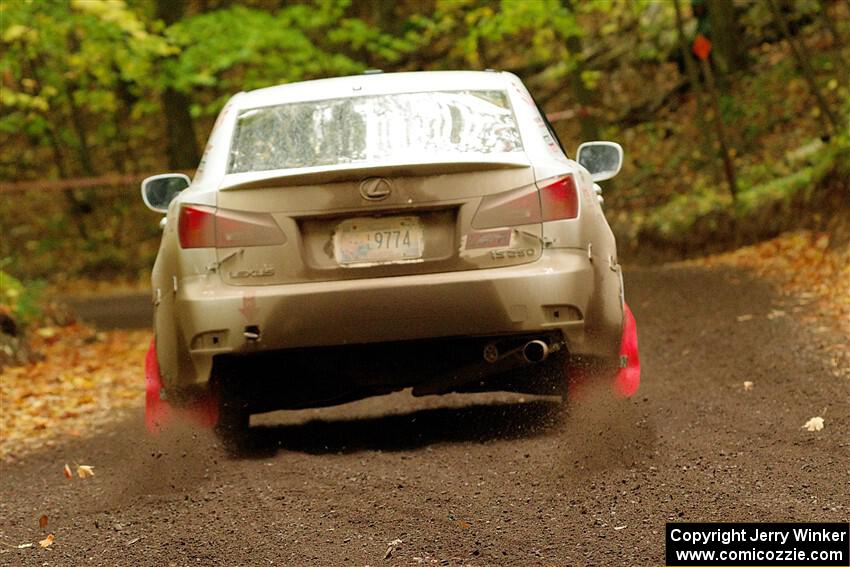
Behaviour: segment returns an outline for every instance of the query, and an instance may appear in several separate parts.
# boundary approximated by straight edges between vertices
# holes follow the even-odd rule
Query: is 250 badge
[[[532,248],[526,249],[511,249],[495,250],[490,253],[492,259],[522,258],[523,257],[532,257],[536,255],[536,251]]]

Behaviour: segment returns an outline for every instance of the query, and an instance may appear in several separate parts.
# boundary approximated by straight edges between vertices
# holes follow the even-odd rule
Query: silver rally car
[[[178,407],[197,409],[203,420],[227,433],[246,429],[251,413],[334,404],[408,388],[416,395],[501,390],[567,396],[570,384],[588,375],[607,380],[624,396],[635,392],[640,378],[634,319],[626,306],[615,240],[604,215],[598,182],[615,176],[622,165],[622,148],[612,142],[587,142],[571,160],[531,95],[516,76],[503,72],[418,72],[351,76],[277,86],[233,95],[219,116],[194,179],[178,174],[157,175],[142,182],[142,195],[148,207],[167,216],[152,279],[155,336],[147,360],[148,426],[159,428]]]

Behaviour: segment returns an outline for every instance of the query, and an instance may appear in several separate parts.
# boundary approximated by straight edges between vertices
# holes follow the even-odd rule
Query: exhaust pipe
[[[539,340],[532,340],[525,344],[522,349],[522,355],[525,361],[531,363],[537,363],[541,362],[547,358],[549,353],[549,347],[546,342]]]
[[[514,354],[521,355],[524,361],[530,363],[538,363],[544,361],[550,353],[560,350],[563,343],[554,343],[550,345],[545,341],[541,339],[536,339],[528,342],[523,345],[505,351],[501,351],[495,342],[487,344],[484,348],[483,353],[483,357],[485,361],[492,364]]]
[[[485,346],[483,353],[483,357],[485,361],[492,364],[498,361],[502,356],[500,352],[496,343],[490,343]]]

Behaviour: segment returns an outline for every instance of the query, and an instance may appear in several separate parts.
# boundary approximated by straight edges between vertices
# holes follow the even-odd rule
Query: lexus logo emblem
[[[382,200],[389,196],[392,190],[392,187],[388,179],[382,178],[369,178],[361,182],[360,187],[360,193],[363,198],[369,200]]]

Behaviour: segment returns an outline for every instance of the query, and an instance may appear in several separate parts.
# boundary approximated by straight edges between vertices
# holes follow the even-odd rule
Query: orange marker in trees
[[[712,43],[707,37],[702,34],[697,34],[692,45],[692,50],[696,57],[702,61],[707,61],[712,48]]]

